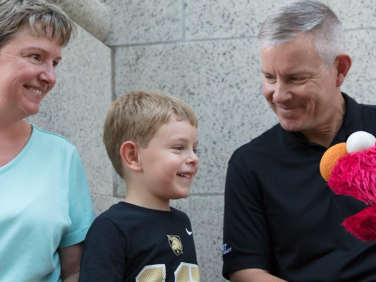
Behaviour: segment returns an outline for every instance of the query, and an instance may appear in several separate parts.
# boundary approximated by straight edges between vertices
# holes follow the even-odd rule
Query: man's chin
[[[280,124],[283,129],[290,132],[298,132],[303,130],[301,129],[303,129],[301,125],[295,122],[289,121],[280,121]]]

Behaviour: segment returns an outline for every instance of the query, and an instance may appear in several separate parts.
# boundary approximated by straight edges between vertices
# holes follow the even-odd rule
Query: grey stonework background
[[[236,148],[254,138],[278,121],[262,97],[259,55],[256,37],[259,25],[266,13],[273,7],[285,1],[281,0],[64,0],[50,0],[60,3],[77,23],[81,26],[75,40],[64,50],[62,64],[57,68],[58,84],[42,104],[41,112],[29,120],[41,127],[66,136],[77,146],[84,163],[97,214],[103,212],[111,205],[123,199],[126,193],[125,186],[113,171],[102,143],[102,128],[108,106],[113,99],[131,90],[161,90],[166,94],[182,98],[193,107],[199,119],[200,169],[191,190],[191,196],[187,199],[173,201],[172,205],[184,210],[191,218],[201,274],[201,281],[224,281],[221,275],[221,261],[223,197],[227,161]],[[328,0],[323,2],[331,6],[343,22],[346,29],[348,44],[348,53],[353,57],[353,64],[343,90],[359,102],[376,104],[376,3],[371,0]]]

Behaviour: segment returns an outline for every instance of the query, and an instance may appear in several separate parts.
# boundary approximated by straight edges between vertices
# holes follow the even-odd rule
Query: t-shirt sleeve
[[[225,194],[224,231],[222,252],[223,260],[223,276],[228,279],[231,272],[243,269],[256,268],[270,270],[271,260],[271,252],[270,235],[268,229],[261,188],[254,173],[246,168],[240,155],[235,153],[229,163],[226,177]]]
[[[89,190],[86,176],[82,162],[77,150],[74,150],[71,161],[69,172],[69,216],[72,224],[64,234],[59,246],[60,248],[70,246],[84,241],[87,232],[95,218],[95,213],[93,207],[91,196]]]
[[[125,239],[115,224],[107,218],[100,217],[95,220],[88,233],[85,242],[81,260],[79,282],[119,282],[123,281],[124,270],[126,258],[126,248]]]

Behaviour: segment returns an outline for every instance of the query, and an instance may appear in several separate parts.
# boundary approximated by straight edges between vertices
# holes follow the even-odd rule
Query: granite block
[[[63,51],[63,58],[56,71],[57,75],[57,84],[42,103],[39,114],[29,118],[29,121],[46,130],[60,134],[70,139],[77,148],[81,156],[86,171],[91,192],[99,194],[112,195],[113,191],[112,169],[106,153],[102,140],[103,125],[108,105],[111,101],[111,52],[109,48],[81,28],[77,36]]]
[[[196,249],[201,276],[201,281],[213,281],[217,282],[226,281],[222,276],[222,257],[221,252],[222,246],[223,228],[224,196],[213,196],[207,197],[195,196],[190,198],[190,209],[191,213],[190,217],[192,224],[192,229],[194,237]]]
[[[115,170],[113,170],[114,188],[114,195],[112,196],[120,197],[124,198],[126,195],[126,185],[124,180],[117,174]]]
[[[376,30],[359,30],[357,31],[348,31],[346,32],[348,40],[347,39],[348,52],[352,59],[352,66],[349,72],[342,89],[346,93],[355,99],[358,103],[371,104],[376,105],[376,95],[375,91],[376,87],[376,75],[375,71],[376,67],[376,59],[375,55],[376,49]]]
[[[176,41],[182,38],[182,6],[181,1],[171,0],[165,0],[153,1],[141,0],[137,1],[131,0],[102,0],[105,4],[109,6],[111,15],[111,30],[109,36],[106,41],[106,44],[111,46],[118,45],[143,43]]]
[[[343,24],[345,29],[374,28],[376,27],[376,3],[372,0],[328,0],[329,5],[337,15]]]
[[[255,39],[248,40],[232,40],[194,43],[188,44],[175,44],[116,48],[115,55],[115,83],[116,95],[120,95],[133,90],[151,90],[160,89],[166,94],[178,97],[190,104],[195,111],[200,122],[198,127],[200,168],[191,188],[192,194],[222,193],[224,189],[224,183],[228,160],[235,149],[263,132],[277,122],[275,115],[269,108],[262,94],[261,87],[261,76],[258,47]]]
[[[81,27],[91,34],[99,40],[103,42],[108,36],[110,29],[110,16],[109,9],[103,4],[97,0],[47,0],[60,6],[67,13],[69,17]]]
[[[185,31],[186,39],[191,40],[205,39],[232,38],[254,37],[257,36],[259,27],[264,20],[267,13],[275,7],[289,0],[212,0],[208,1],[186,0],[184,12],[185,20]],[[326,3],[326,0],[321,2]]]
[[[113,205],[123,200],[123,199],[115,197],[103,195],[96,194],[92,194],[92,197],[94,208],[95,211],[97,216],[104,212]]]

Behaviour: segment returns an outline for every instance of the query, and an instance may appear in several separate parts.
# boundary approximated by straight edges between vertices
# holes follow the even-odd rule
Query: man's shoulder
[[[364,112],[369,113],[373,115],[376,115],[376,105],[364,104],[359,104],[359,105]]]

